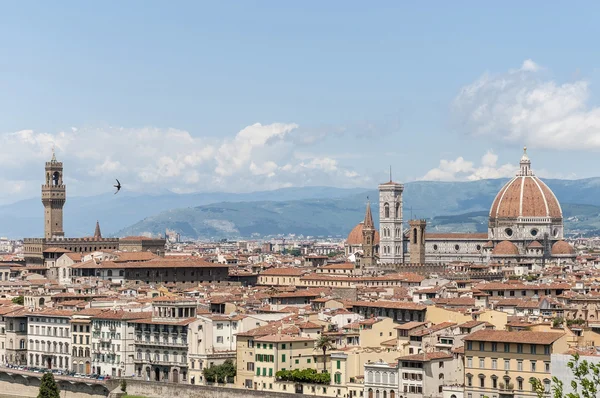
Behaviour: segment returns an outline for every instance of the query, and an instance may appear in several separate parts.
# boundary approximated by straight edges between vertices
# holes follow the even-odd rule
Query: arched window
[[[390,398],[395,398],[395,392],[396,391],[392,390],[390,392]]]
[[[386,203],[384,205],[384,216],[385,218],[389,218],[390,216],[389,205],[390,204]]]
[[[114,276],[113,275],[112,270],[108,270],[107,272],[107,276],[110,277]]]
[[[376,372],[375,375],[375,383],[378,383],[378,385],[381,381],[381,376],[380,372]]]
[[[417,230],[415,227],[413,230],[413,244],[416,244],[417,242]]]
[[[388,373],[386,372],[384,373],[383,374],[383,384],[388,384]]]

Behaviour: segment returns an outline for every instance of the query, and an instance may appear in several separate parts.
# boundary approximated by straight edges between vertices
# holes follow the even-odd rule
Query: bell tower
[[[42,202],[44,206],[44,238],[48,240],[54,237],[60,237],[64,236],[63,225],[63,207],[66,200],[66,188],[63,182],[63,166],[62,162],[57,162],[54,150],[50,161],[45,163],[45,183],[42,187]]]

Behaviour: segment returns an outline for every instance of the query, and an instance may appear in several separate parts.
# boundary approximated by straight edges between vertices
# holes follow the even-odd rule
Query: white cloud
[[[519,167],[510,164],[506,164],[499,166],[497,165],[498,157],[495,153],[489,151],[481,157],[480,166],[475,166],[475,162],[466,160],[462,157],[459,157],[454,160],[449,160],[441,159],[438,167],[428,171],[420,180],[439,181],[462,181],[466,180],[471,181],[492,178],[501,178],[513,176]]]
[[[299,128],[296,124],[277,123],[265,125],[257,123],[247,127],[229,137],[218,139],[192,136],[188,131],[173,129],[109,127],[104,129],[75,127],[59,133],[50,133],[25,130],[0,135],[0,165],[7,179],[4,186],[10,187],[0,193],[0,204],[38,195],[44,163],[49,160],[54,146],[58,160],[64,163],[69,195],[89,195],[112,191],[115,177],[121,181],[125,191],[150,192],[166,189],[178,192],[226,191],[236,192],[272,189],[290,186],[319,185],[352,186],[364,186],[367,177],[361,177],[356,171],[340,166],[335,159],[308,154],[296,155],[297,146],[291,133]]]
[[[589,105],[590,90],[588,81],[581,80],[562,84],[552,80],[544,79],[543,68],[531,60],[526,60],[519,69],[495,76],[485,74],[473,83],[463,87],[453,102],[453,112],[460,129],[469,134],[477,136],[486,136],[513,143],[563,150],[576,149],[600,150],[600,108]]]

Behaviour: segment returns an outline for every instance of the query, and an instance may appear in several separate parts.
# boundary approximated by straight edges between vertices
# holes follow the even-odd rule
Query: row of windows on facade
[[[255,356],[255,361],[258,362],[275,362],[275,356],[273,355],[257,354]],[[281,362],[284,363],[286,362],[287,358],[286,354],[281,354]],[[254,366],[254,363],[250,362],[248,364],[248,369],[246,370],[253,370]],[[307,358],[306,364],[310,364],[312,360],[312,357],[308,358]],[[295,364],[299,364],[301,359],[297,358],[294,360]],[[340,361],[336,361],[338,362],[337,367],[338,365],[338,369],[340,369]],[[315,361],[316,363],[316,357],[315,359],[314,357]]]
[[[391,247],[386,245],[387,246],[383,246],[383,254],[391,254],[392,249]],[[401,247],[399,246],[395,246],[395,254],[400,254],[401,252]]]
[[[543,347],[543,355],[550,355],[551,351],[551,346],[545,345],[529,344],[529,354],[535,354],[542,353],[541,348],[538,352],[538,346]],[[515,344],[516,346],[516,353],[524,353],[524,344],[520,343]],[[503,348],[505,353],[511,352],[511,343],[503,343]],[[491,346],[491,352],[498,352],[498,343],[492,341]],[[479,347],[479,351],[486,351],[485,349],[487,345],[485,342],[479,342],[478,349]],[[468,340],[467,345],[467,350],[473,350],[473,342]]]
[[[495,375],[491,375],[491,388],[496,389],[511,391],[514,389],[514,385],[510,382],[510,378],[506,376],[502,379]],[[524,382],[525,380],[521,377],[517,377],[517,390],[524,391]],[[486,388],[486,383],[484,375],[479,375],[479,388]],[[543,382],[546,394],[550,392],[550,380],[546,378]],[[473,376],[467,373],[467,387],[473,387]],[[531,391],[535,392],[534,388],[535,387],[531,386]]]
[[[537,360],[530,360],[530,372],[537,372]],[[498,369],[498,358],[491,358],[491,369]],[[504,359],[504,370],[511,370],[511,359]],[[479,359],[479,369],[486,369],[485,358],[481,357]],[[524,371],[523,364],[524,360],[517,360],[517,371]],[[467,368],[473,368],[473,357],[467,357]],[[549,373],[550,371],[550,362],[544,362],[544,372]]]
[[[390,206],[388,202],[384,203],[384,218],[390,218]],[[401,217],[400,210],[400,204],[401,203],[397,202],[395,204],[395,217],[397,218]]]
[[[29,354],[29,361],[28,366],[48,366],[48,359],[45,359],[38,354]],[[65,368],[69,367],[69,357],[58,357],[54,356],[50,358],[51,364],[52,362],[52,367]]]
[[[253,381],[254,380],[248,379],[246,380],[245,381],[245,387],[250,389],[253,388]],[[315,386],[311,386],[311,391],[312,393],[316,393],[317,387]],[[321,387],[320,389],[325,395],[327,392],[327,387]],[[267,389],[267,383],[263,382],[262,385],[262,389]],[[273,385],[272,383],[268,383],[268,389],[271,390],[273,389]],[[285,391],[287,390],[287,385],[283,384],[282,386],[282,390]],[[337,389],[337,396],[341,396],[341,390]],[[363,396],[362,391],[361,390],[360,396],[362,397]],[[356,391],[354,391],[354,395],[352,396],[356,396]],[[260,385],[259,383],[255,383],[257,386]],[[394,397],[389,397],[392,398]]]
[[[158,351],[151,353],[148,349],[144,354],[141,350],[137,350],[137,360],[143,360],[159,362],[161,361],[166,362],[171,362],[178,363],[187,364],[187,355],[183,353],[179,355],[176,351],[171,353],[164,351],[162,355],[162,360],[161,355]]]
[[[402,236],[401,228],[395,228],[395,234],[396,235],[392,236],[391,231],[393,230],[390,228],[383,228],[382,231],[383,237],[403,237]]]
[[[30,325],[29,330],[29,334],[34,335],[48,336],[59,337],[69,337],[69,328],[67,327],[64,328],[60,327],[41,326],[37,326]],[[39,333],[41,329],[41,334]]]
[[[68,343],[45,341],[39,341],[29,340],[29,349],[32,350],[39,351],[56,353],[67,354],[69,353],[69,345]]]

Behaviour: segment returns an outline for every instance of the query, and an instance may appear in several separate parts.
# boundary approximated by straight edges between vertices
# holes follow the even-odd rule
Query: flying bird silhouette
[[[117,184],[113,186],[118,190],[113,194],[117,194],[120,190],[121,188],[121,184],[117,178],[116,180]]]

